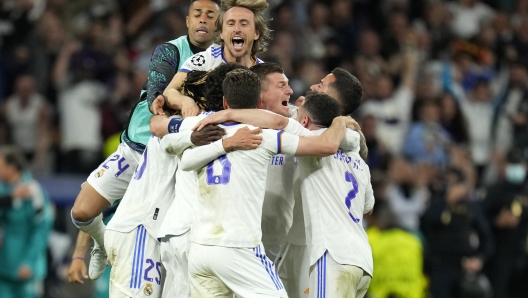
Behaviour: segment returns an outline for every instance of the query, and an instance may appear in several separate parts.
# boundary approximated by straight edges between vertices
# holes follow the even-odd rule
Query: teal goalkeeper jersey
[[[140,100],[136,105],[130,117],[128,125],[121,137],[122,142],[125,142],[135,150],[141,152],[143,151],[151,135],[150,131],[149,122],[151,115],[150,106],[156,97],[163,92],[174,76],[186,60],[194,54],[205,50],[191,44],[187,36],[183,36],[160,45],[154,50],[150,62],[147,81],[141,92]]]

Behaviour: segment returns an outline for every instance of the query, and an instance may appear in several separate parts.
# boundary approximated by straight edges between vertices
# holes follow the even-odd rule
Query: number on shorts
[[[159,286],[161,282],[161,274],[160,270],[161,264],[160,262],[155,262],[151,259],[146,259],[146,261],[145,261],[148,265],[149,266],[145,269],[144,276],[145,277],[143,277],[145,281],[150,282],[155,281]],[[149,272],[155,267],[158,274],[158,276],[153,278],[149,277]]]
[[[206,174],[207,172],[207,184],[210,185],[226,184],[230,181],[231,165],[230,160],[229,162],[228,158],[224,155],[218,158],[218,159],[211,162],[207,165]],[[222,166],[222,171],[221,175],[213,175],[213,166],[214,164],[217,160]]]
[[[358,191],[358,184],[356,179],[352,173],[346,170],[345,175],[345,180],[352,183],[352,190],[349,191],[346,198],[345,199],[345,204],[348,209],[348,213],[351,218],[355,223],[359,223],[360,219],[354,217],[350,211],[351,204],[353,199],[356,198]]]
[[[129,168],[129,164],[128,163],[124,164],[125,160],[126,161],[125,157],[120,157],[120,155],[118,154],[116,154],[106,160],[101,166],[102,167],[108,170],[109,168],[108,163],[115,161],[117,162],[117,167],[118,171],[116,172],[114,176],[117,178],[118,177],[125,171]]]

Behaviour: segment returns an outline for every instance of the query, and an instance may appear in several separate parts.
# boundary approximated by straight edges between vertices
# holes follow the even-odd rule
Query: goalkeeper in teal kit
[[[53,212],[48,198],[39,185],[25,170],[25,159],[16,149],[9,147],[0,147],[0,263],[0,297],[7,298],[30,298],[37,297],[37,293],[43,291],[42,282],[46,273],[46,251],[48,239],[53,223]]]
[[[132,114],[127,128],[122,136],[122,141],[115,153],[111,155],[96,169],[90,174],[77,197],[71,213],[73,223],[82,231],[90,235],[95,241],[90,262],[89,275],[90,279],[97,279],[103,274],[106,264],[106,255],[104,247],[104,226],[101,213],[104,209],[122,197],[126,190],[150,135],[149,121],[152,114],[148,108],[157,97],[161,94],[174,75],[185,61],[194,54],[202,51],[212,44],[215,36],[215,24],[219,9],[219,0],[192,0],[186,20],[189,34],[163,44],[157,47],[153,54],[149,68],[149,77],[140,99]],[[81,282],[77,272],[70,281]]]

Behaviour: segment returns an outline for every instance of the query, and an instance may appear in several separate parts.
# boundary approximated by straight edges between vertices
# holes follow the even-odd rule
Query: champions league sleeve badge
[[[199,55],[194,55],[191,59],[191,63],[196,66],[203,66],[205,63],[205,59],[203,55],[201,54],[197,54]]]

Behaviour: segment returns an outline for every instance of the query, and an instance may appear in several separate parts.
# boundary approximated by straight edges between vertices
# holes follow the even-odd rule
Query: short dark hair
[[[314,92],[306,95],[304,103],[301,107],[303,109],[307,112],[313,124],[318,125],[325,127],[329,127],[331,124],[334,118],[340,115],[340,106],[338,102],[330,96],[324,93],[318,93]]]
[[[279,64],[271,62],[265,62],[267,63],[262,63],[254,65],[255,66],[250,67],[250,70],[257,74],[262,83],[265,79],[266,80],[267,76],[271,74],[276,73],[284,74],[284,70],[283,69]]]
[[[205,96],[207,108],[208,111],[219,111],[223,110],[223,98],[224,94],[222,89],[222,85],[225,78],[228,73],[236,69],[247,69],[247,67],[234,63],[228,63],[226,64],[222,64],[209,72],[207,79],[205,83]]]
[[[17,170],[17,171],[22,172],[25,170],[27,162],[24,156],[21,152],[21,151],[16,148],[12,146],[0,146],[0,157],[4,158],[6,164],[10,166],[14,166]]]
[[[335,76],[336,80],[330,85],[338,94],[342,109],[341,110],[341,115],[348,115],[352,113],[361,105],[363,98],[363,90],[361,85],[358,79],[347,71],[341,68],[335,68],[331,73]]]
[[[213,2],[215,3],[219,6],[221,5],[221,1],[219,0],[208,0]],[[195,2],[200,0],[190,0],[190,4],[194,3]]]
[[[225,78],[222,85],[223,93],[230,108],[237,109],[241,109],[248,108],[246,109],[256,108],[259,102],[261,90],[260,80],[256,74],[246,69],[237,69],[228,73]]]

